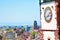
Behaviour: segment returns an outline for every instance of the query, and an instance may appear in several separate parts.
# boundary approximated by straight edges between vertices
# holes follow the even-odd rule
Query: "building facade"
[[[59,4],[60,4],[59,0],[39,0],[40,4],[40,16],[41,22],[40,35],[40,40],[59,40],[60,35],[59,31],[60,25],[60,18],[59,15],[60,17],[60,13],[59,10],[60,12],[60,8]]]

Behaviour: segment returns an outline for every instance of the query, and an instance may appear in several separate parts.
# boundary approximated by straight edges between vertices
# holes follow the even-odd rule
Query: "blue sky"
[[[39,5],[39,0],[0,0],[0,25],[33,25],[34,20],[37,20],[38,25],[40,25],[40,15],[39,8],[40,10]]]

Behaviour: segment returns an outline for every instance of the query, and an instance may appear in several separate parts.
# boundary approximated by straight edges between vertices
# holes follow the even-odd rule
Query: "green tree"
[[[22,34],[25,30],[25,28],[21,28],[21,29]]]
[[[34,30],[31,34],[33,38],[35,38],[36,32]]]
[[[9,28],[5,30],[8,32],[11,32],[12,30],[13,29]]]

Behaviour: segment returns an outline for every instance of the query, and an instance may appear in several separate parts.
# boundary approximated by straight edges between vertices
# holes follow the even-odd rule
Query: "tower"
[[[60,35],[59,31],[60,25],[60,16],[59,18],[60,14],[60,11],[59,13],[60,9],[60,4],[59,6],[60,2],[59,0],[39,0],[40,4],[40,20],[41,24],[40,33],[40,40],[59,40]]]
[[[34,29],[37,29],[38,28],[37,23],[37,21],[34,21]]]

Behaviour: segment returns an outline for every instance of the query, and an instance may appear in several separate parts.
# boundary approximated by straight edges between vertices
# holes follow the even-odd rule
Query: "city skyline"
[[[39,5],[39,0],[0,0],[0,25],[33,25],[34,20],[36,20],[38,25],[40,25],[40,12],[39,14],[40,10]]]

